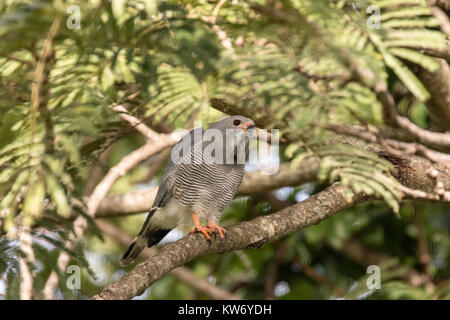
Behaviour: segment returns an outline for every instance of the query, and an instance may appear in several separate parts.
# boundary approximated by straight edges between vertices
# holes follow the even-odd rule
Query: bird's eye
[[[233,125],[237,126],[240,125],[241,121],[242,120],[237,119],[233,121]]]

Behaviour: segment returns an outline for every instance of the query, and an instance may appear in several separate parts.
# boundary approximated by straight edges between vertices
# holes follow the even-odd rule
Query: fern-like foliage
[[[382,106],[373,89],[381,85],[402,91],[404,98],[398,109],[403,112],[403,105],[419,106],[430,98],[430,93],[412,71],[415,64],[429,71],[436,71],[439,64],[426,52],[446,48],[448,38],[438,29],[439,25],[426,0],[361,1],[357,4],[342,0],[298,0],[268,1],[205,1],[201,0],[169,1],[74,1],[52,0],[18,1],[7,0],[0,3],[0,183],[0,235],[9,235],[9,240],[0,239],[0,272],[14,273],[19,267],[11,256],[17,246],[14,241],[18,224],[32,226],[36,224],[56,232],[52,237],[33,232],[34,238],[50,243],[58,252],[63,251],[74,216],[85,213],[84,201],[93,163],[105,166],[98,158],[108,148],[114,148],[121,139],[130,151],[143,141],[129,138],[133,130],[119,120],[111,105],[122,104],[145,122],[170,129],[191,125],[193,120],[213,121],[223,114],[211,107],[211,100],[218,99],[236,107],[234,112],[252,116],[256,122],[268,128],[279,128],[287,145],[281,157],[295,165],[309,155],[321,158],[320,179],[330,182],[341,181],[349,199],[358,191],[381,198],[398,213],[401,196],[391,172],[392,165],[373,151],[358,149],[335,141],[336,136],[325,129],[327,123],[370,126],[384,125]],[[81,29],[66,26],[68,5],[81,6]],[[81,246],[69,254],[83,266],[87,266]],[[38,260],[51,252],[44,244],[35,248]],[[38,75],[42,78],[38,99],[32,91]],[[51,42],[51,53],[42,61],[45,45]],[[61,22],[50,40],[50,31],[57,20]],[[91,230],[97,230],[93,220],[89,219]]]

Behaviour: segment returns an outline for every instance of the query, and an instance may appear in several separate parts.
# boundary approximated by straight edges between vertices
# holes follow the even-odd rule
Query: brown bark
[[[180,267],[171,271],[170,274],[182,282],[196,290],[205,294],[214,299],[225,300],[239,300],[239,297],[227,291],[216,286],[205,279],[201,278],[196,275],[186,267]],[[97,223],[101,230],[113,238],[117,243],[127,248],[133,239],[117,227],[109,222],[98,219]],[[157,253],[156,248],[146,248],[142,253],[143,256],[147,258]]]
[[[266,241],[274,241],[299,230],[318,223],[350,206],[354,205],[368,199],[364,194],[359,193],[348,203],[339,184],[335,184],[300,203],[291,206],[270,215],[262,216],[250,221],[244,222],[232,227],[228,231],[226,240],[222,242],[218,240],[214,241],[209,245],[201,235],[196,234],[188,236],[174,243],[164,246],[159,253],[142,263],[118,281],[108,286],[98,295],[93,299],[129,299],[140,294],[155,281],[171,270],[200,256],[208,254],[219,253],[243,249],[260,248]],[[436,181],[429,174],[429,167],[433,165],[428,160],[414,156],[406,156],[398,162],[394,162],[395,170],[395,175],[402,184],[411,189],[418,189],[428,192],[433,192]],[[444,165],[435,164],[434,168],[447,190],[450,189],[450,168]],[[260,179],[270,179],[272,176],[261,176]],[[283,171],[296,170],[286,166]]]
[[[199,234],[192,234],[174,243],[164,246],[160,252],[137,266],[122,278],[103,289],[101,293],[93,297],[93,299],[128,299],[141,294],[155,281],[168,272],[200,256],[216,253],[222,253],[235,250],[259,248],[266,242],[275,240],[319,222],[337,213],[350,206],[363,201],[367,198],[362,194],[356,194],[350,202],[345,199],[342,188],[339,184],[334,184],[318,194],[314,195],[302,202],[270,215],[259,217],[251,221],[243,222],[228,229],[226,240],[222,242],[217,239],[210,244]]]

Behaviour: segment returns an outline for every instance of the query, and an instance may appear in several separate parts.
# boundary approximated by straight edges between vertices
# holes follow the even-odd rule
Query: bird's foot
[[[204,236],[209,243],[210,241],[210,237],[214,231],[214,230],[207,226],[202,226],[199,220],[199,219],[195,213],[192,213],[191,215],[194,222],[194,229],[189,233],[191,234],[197,232],[201,232]]]
[[[199,225],[200,226],[195,226],[193,230],[190,231],[190,234],[197,232],[201,232],[204,236],[206,239],[206,240],[210,241],[210,236],[213,234],[214,230],[210,229],[210,228]]]
[[[222,240],[225,238],[227,231],[227,230],[217,225],[216,223],[212,222],[208,222],[206,226],[208,228],[212,230],[213,232],[218,234],[220,239]]]

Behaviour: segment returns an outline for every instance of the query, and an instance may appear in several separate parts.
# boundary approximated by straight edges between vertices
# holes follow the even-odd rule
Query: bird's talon
[[[214,232],[210,228],[201,226],[197,226],[192,230],[190,231],[190,235],[191,234],[198,232],[202,233],[205,238],[209,241],[211,237],[209,236]]]
[[[214,233],[219,235],[220,240],[223,240],[225,237],[226,231],[227,233],[226,229],[223,228],[219,226],[213,222],[209,222],[208,221],[207,226],[209,229],[214,231]]]
[[[192,218],[194,222],[194,229],[189,233],[201,232],[204,236],[209,243],[210,241],[210,236],[213,232],[214,230],[211,228],[207,226],[202,226],[197,215],[194,213],[192,213]]]

